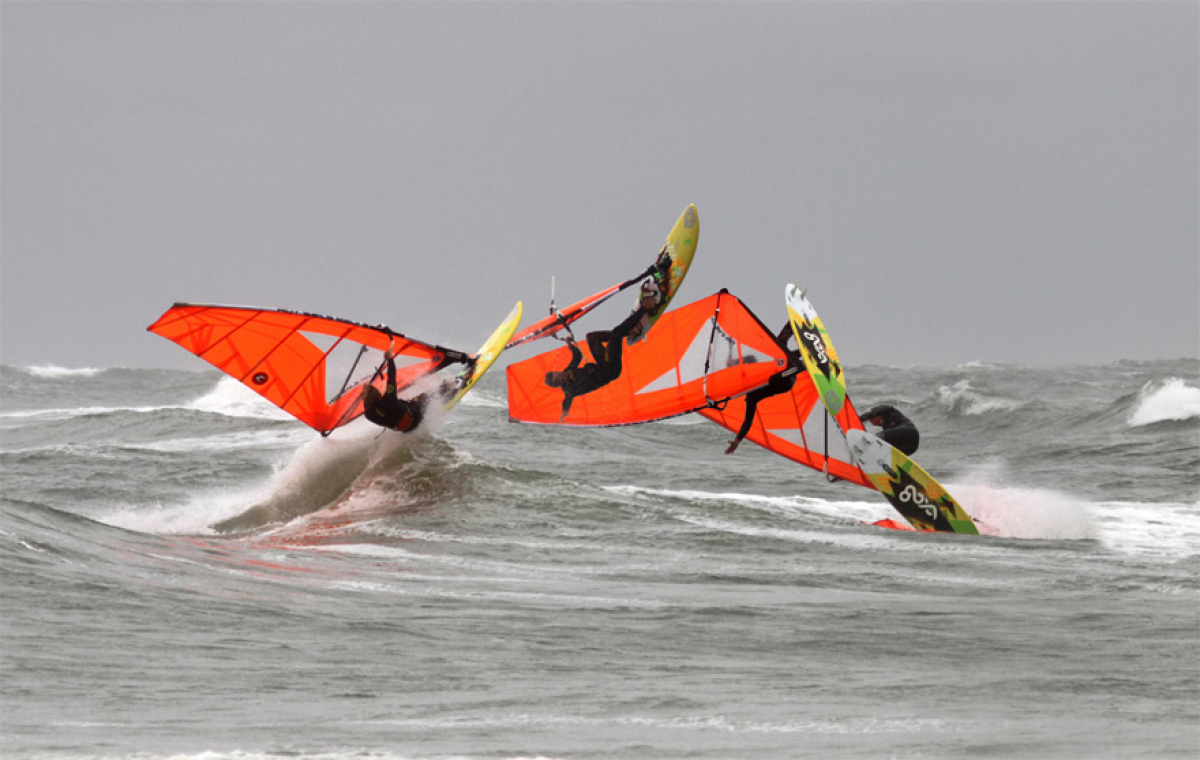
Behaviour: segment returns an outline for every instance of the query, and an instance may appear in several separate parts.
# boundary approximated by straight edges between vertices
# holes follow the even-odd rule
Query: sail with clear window
[[[402,388],[452,362],[468,360],[465,354],[398,334],[381,325],[374,326],[303,312],[245,307],[177,303],[146,329],[174,342],[229,375],[324,436],[362,415],[362,387],[371,382],[382,389],[385,381],[380,372],[385,351],[390,348],[396,356],[397,386]]]

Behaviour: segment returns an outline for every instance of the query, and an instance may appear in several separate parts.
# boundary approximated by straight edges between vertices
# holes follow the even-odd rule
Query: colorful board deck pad
[[[920,531],[978,535],[979,531],[971,517],[940,484],[913,460],[886,442],[861,430],[849,430],[846,435],[851,450],[863,471],[874,486],[908,522]]]
[[[784,289],[789,317],[808,375],[817,388],[819,396],[831,415],[838,416],[845,402],[846,392],[844,373],[831,340],[815,310],[806,298],[805,293],[792,283]]]
[[[655,310],[642,319],[641,323],[626,340],[628,346],[644,339],[651,328],[667,309],[671,301],[676,295],[693,259],[698,244],[699,226],[697,208],[693,204],[688,206],[680,216],[667,237],[666,242],[659,255],[664,252],[671,256],[671,264],[664,298]],[[635,304],[635,310],[641,301],[639,296],[639,302]]]
[[[475,361],[459,377],[460,381],[465,378],[465,383],[444,405],[448,411],[471,389],[496,361],[505,349],[507,343],[519,324],[524,306],[518,301],[505,319],[472,357]]]

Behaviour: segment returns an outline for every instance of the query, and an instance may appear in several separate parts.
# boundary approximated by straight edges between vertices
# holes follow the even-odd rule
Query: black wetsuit
[[[859,415],[860,421],[866,421],[876,418],[880,418],[882,430],[876,435],[905,454],[911,456],[918,448],[920,439],[918,430],[910,420],[891,405],[878,405]]]
[[[419,395],[410,400],[398,399],[396,384],[396,368],[394,359],[389,358],[387,364],[387,384],[385,392],[381,393],[373,386],[368,385],[363,391],[364,417],[375,424],[402,432],[408,432],[418,427],[422,420],[427,399],[425,394]]]
[[[766,385],[745,394],[745,417],[732,444],[740,443],[748,434],[753,422],[758,404],[766,398],[788,392],[792,389],[799,374],[805,371],[799,351],[787,349],[788,342],[794,335],[789,321],[775,338],[787,356],[787,365],[783,371],[772,376]]]
[[[560,373],[561,381],[559,385],[563,391],[562,416],[566,416],[575,397],[592,392],[614,381],[622,372],[623,339],[638,325],[645,312],[640,306],[613,330],[590,332],[586,339],[593,358],[592,362],[581,365],[583,357],[582,352],[574,342],[568,344],[572,354],[571,363]]]

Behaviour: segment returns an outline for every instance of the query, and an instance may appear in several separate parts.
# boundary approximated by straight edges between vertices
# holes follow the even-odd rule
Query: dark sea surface
[[[503,370],[496,370],[429,434],[405,437],[358,422],[325,440],[218,373],[0,367],[0,754],[5,758],[329,757],[436,758],[1195,758],[1200,756],[1200,360],[1049,368],[980,364],[941,368],[848,367],[855,404],[895,403],[919,425],[923,443],[914,458],[951,490],[989,535],[974,537],[896,532],[868,525],[898,514],[876,493],[822,476],[747,443],[726,457],[727,432],[694,415],[649,425],[602,429],[521,426],[507,422]]]

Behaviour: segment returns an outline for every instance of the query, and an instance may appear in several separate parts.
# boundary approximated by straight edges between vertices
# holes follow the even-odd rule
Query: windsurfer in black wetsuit
[[[910,457],[919,447],[919,433],[915,425],[905,416],[894,407],[887,405],[878,405],[859,415],[861,421],[868,422],[883,429],[875,435]]]
[[[789,321],[782,329],[775,338],[787,357],[787,363],[784,369],[770,378],[767,384],[750,392],[745,395],[745,417],[734,439],[730,441],[724,453],[732,454],[749,432],[753,422],[758,404],[766,398],[788,392],[792,389],[799,374],[806,371],[798,349],[788,349],[788,343],[795,337]]]
[[[573,339],[567,339],[572,358],[567,367],[560,371],[547,372],[544,379],[547,386],[562,389],[564,396],[560,421],[566,417],[575,397],[593,392],[615,380],[622,372],[623,345],[627,336],[640,337],[645,330],[644,319],[661,307],[667,296],[671,259],[664,249],[656,262],[645,274],[650,276],[642,284],[639,304],[628,317],[613,329],[588,333],[586,339],[593,359],[590,363],[582,364],[583,354]]]
[[[591,332],[587,334],[586,339],[593,358],[592,362],[582,365],[583,353],[572,339],[567,343],[573,357],[565,370],[546,372],[545,385],[561,389],[564,395],[561,420],[568,414],[574,398],[597,390],[619,377],[623,369],[622,360],[624,339],[637,327],[647,310],[640,306],[613,330]]]
[[[403,399],[398,396],[396,384],[396,369],[393,351],[387,350],[384,355],[387,366],[387,383],[384,393],[369,383],[364,389],[363,396],[364,416],[370,421],[383,427],[401,432],[409,432],[417,428],[422,422],[429,400],[429,393],[422,393],[410,399]],[[460,381],[447,380],[442,382],[437,394],[443,399],[449,399],[460,386]],[[438,368],[452,362],[448,357]]]
[[[363,396],[364,416],[374,424],[401,432],[408,432],[416,428],[422,420],[427,402],[426,394],[421,394],[410,400],[400,399],[397,394],[394,354],[389,349],[384,355],[387,367],[387,385],[383,393],[369,383],[364,389]]]

